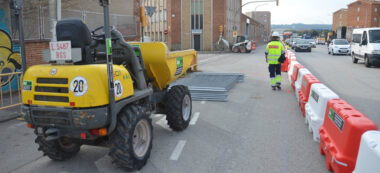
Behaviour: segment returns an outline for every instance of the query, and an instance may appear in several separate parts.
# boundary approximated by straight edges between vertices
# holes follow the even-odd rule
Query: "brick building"
[[[176,0],[167,0],[168,29],[167,44],[173,50],[184,49],[188,49],[192,48],[198,50],[202,50],[209,51],[214,49],[220,34],[218,30],[219,25],[224,27],[224,38],[231,43],[235,40],[232,35],[233,31],[239,31],[240,29],[241,0],[238,1],[234,0],[184,0],[180,1]]]
[[[149,18],[149,24],[144,30],[144,34],[149,37],[153,41],[159,41],[166,42],[170,50],[193,49],[206,51],[215,50],[220,35],[219,28],[221,25],[224,29],[223,34],[223,38],[227,40],[231,45],[235,40],[233,33],[238,31],[238,35],[248,35],[253,39],[254,30],[248,33],[246,28],[262,27],[260,23],[251,21],[251,25],[246,25],[246,18],[241,16],[241,0],[181,0],[144,0],[143,3],[146,6],[156,7],[156,12],[153,16]],[[166,29],[168,33],[168,35],[163,34]],[[257,35],[262,35],[259,31]],[[263,29],[259,30],[263,33]]]
[[[165,31],[168,30],[167,15],[167,11],[170,0],[142,0],[142,4],[146,7],[153,7],[155,8],[155,12],[151,17],[147,15],[148,17],[148,26],[144,28],[144,37],[148,38],[147,42],[148,41],[154,41],[167,42],[167,36],[165,35]]]
[[[254,20],[255,20],[259,22],[265,26],[265,31],[271,31],[271,13],[268,11],[254,11],[252,12],[248,12],[245,14]],[[264,35],[269,36],[270,33],[268,32],[266,33],[264,33]]]
[[[348,22],[347,24],[348,16],[347,17],[348,13],[348,9],[341,9],[333,13],[333,21],[332,30],[335,31],[336,31],[338,27],[347,26]]]
[[[347,5],[347,9],[341,9],[333,13],[333,31],[337,34],[337,38],[346,38],[347,40],[351,40],[352,32],[354,28],[380,27],[380,1],[376,0],[358,0]]]
[[[380,3],[379,1],[371,0],[358,0],[348,5],[347,26],[350,26],[354,28],[377,27],[379,27],[380,13]]]

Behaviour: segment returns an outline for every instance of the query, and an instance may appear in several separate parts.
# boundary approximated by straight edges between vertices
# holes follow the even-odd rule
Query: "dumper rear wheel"
[[[116,128],[110,136],[110,150],[109,155],[113,158],[113,162],[119,166],[129,171],[139,170],[145,165],[150,155],[152,144],[153,133],[152,128],[152,122],[145,110],[139,106],[133,105],[129,105],[120,112],[118,116],[118,120]]]
[[[191,118],[192,110],[192,101],[190,93],[188,87],[181,85],[177,85],[172,87],[171,88],[166,94],[165,99],[165,108],[166,118],[168,122],[169,127],[175,131],[181,131],[187,128],[189,124]]]
[[[80,148],[81,144],[74,143],[70,138],[64,137],[59,138],[59,139],[48,141],[42,136],[38,136],[35,141],[39,146],[38,150],[41,151],[51,159],[57,161],[62,161],[67,160],[71,158],[77,154],[80,150]]]

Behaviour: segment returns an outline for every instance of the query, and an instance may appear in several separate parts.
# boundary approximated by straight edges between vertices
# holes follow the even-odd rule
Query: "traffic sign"
[[[235,39],[238,35],[238,31],[233,31],[233,36]]]

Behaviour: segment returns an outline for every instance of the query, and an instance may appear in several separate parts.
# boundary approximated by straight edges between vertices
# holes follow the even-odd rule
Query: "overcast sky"
[[[270,11],[272,15],[272,24],[290,24],[294,23],[317,24],[332,24],[332,13],[342,8],[347,8],[348,4],[356,0],[280,0],[278,7],[275,2],[271,2],[255,3],[250,4],[243,7],[243,13],[255,10],[256,7],[257,11]],[[258,0],[242,0],[244,4],[251,1],[260,1]]]

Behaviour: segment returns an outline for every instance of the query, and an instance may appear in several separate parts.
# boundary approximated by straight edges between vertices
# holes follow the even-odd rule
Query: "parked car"
[[[357,63],[359,59],[360,60],[364,60],[365,64],[366,67],[370,67],[373,65],[379,65],[380,63],[380,28],[363,28],[359,29],[354,29],[353,32],[352,51],[351,49],[352,61],[353,63]]]
[[[333,39],[328,48],[328,54],[336,55],[337,54],[342,54],[349,55],[351,53],[350,49],[351,47],[348,41],[344,39]]]
[[[310,42],[306,39],[301,39],[297,40],[297,41],[294,46],[295,52],[304,51],[311,52],[312,47],[311,46]]]
[[[316,48],[316,41],[313,39],[307,39],[309,42],[312,48]]]

